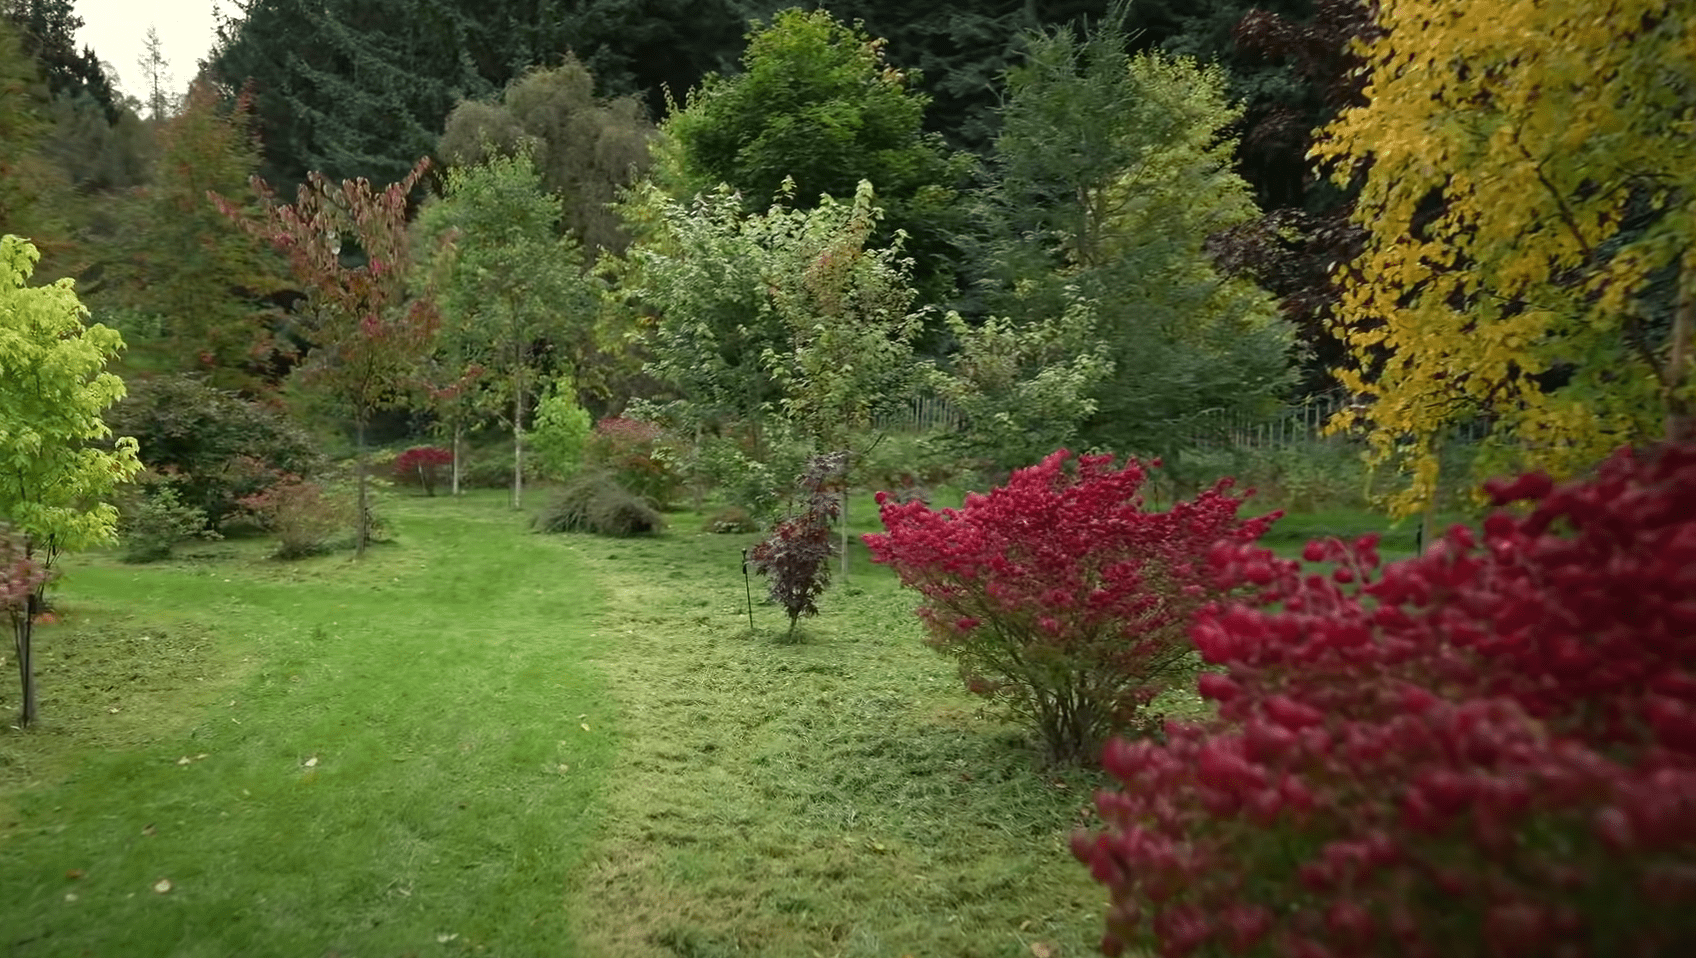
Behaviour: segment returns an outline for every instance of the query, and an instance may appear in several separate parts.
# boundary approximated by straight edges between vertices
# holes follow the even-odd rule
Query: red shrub
[[[1226,671],[1201,676],[1200,692],[1219,702],[1219,724],[1210,728],[1170,725],[1166,744],[1111,742],[1104,763],[1125,789],[1097,796],[1107,833],[1077,836],[1073,850],[1112,891],[1104,952],[1145,944],[1167,954],[1610,956],[1696,954],[1696,446],[1637,458],[1621,453],[1591,480],[1558,487],[1536,475],[1488,488],[1499,504],[1528,500],[1534,507],[1523,519],[1499,512],[1485,523],[1482,539],[1459,525],[1429,554],[1379,569],[1373,541],[1310,543],[1303,557],[1332,567],[1324,576],[1250,546],[1221,546],[1212,557],[1222,579],[1255,584],[1257,598],[1204,611],[1192,633],[1205,658]]]
[[[645,421],[617,417],[603,419],[596,424],[585,449],[585,462],[609,473],[621,486],[645,499],[656,508],[664,508],[681,488],[682,481],[674,459],[664,441],[665,435],[659,426]]]
[[[278,483],[259,493],[239,500],[256,523],[278,537],[277,558],[292,559],[319,554],[328,550],[334,540],[354,529],[357,522],[357,507],[349,497],[333,494],[316,482],[303,480],[295,476],[283,475]]]
[[[393,468],[396,481],[408,484],[418,484],[432,497],[439,478],[439,470],[453,463],[452,451],[436,447],[414,447],[404,452],[394,460]]]
[[[754,570],[768,578],[769,597],[788,612],[790,622],[787,638],[793,640],[799,617],[818,615],[817,599],[829,584],[832,557],[836,555],[831,527],[841,516],[841,501],[848,459],[847,452],[835,452],[812,457],[799,480],[805,497],[800,511],[779,523],[768,536],[752,550],[750,557]]]
[[[1033,723],[1053,760],[1073,760],[1091,755],[1108,733],[1135,728],[1142,708],[1163,688],[1193,673],[1195,662],[1187,630],[1194,613],[1217,594],[1204,556],[1221,538],[1244,543],[1256,539],[1277,516],[1242,521],[1235,515],[1244,500],[1228,495],[1229,479],[1166,512],[1144,512],[1139,494],[1147,473],[1134,460],[1116,469],[1111,456],[1082,456],[1071,470],[1064,449],[1032,467],[1015,472],[1006,486],[969,498],[962,510],[933,511],[920,502],[900,504],[879,493],[885,534],[864,537],[874,560],[892,566],[902,582],[925,596],[918,613],[929,628],[931,646],[955,658],[971,691],[1002,702]]]

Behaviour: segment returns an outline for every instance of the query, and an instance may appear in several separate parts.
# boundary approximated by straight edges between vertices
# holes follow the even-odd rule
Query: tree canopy
[[[1692,103],[1696,103],[1696,52],[1689,12],[1669,0],[1611,0],[1601,9],[1583,0],[1516,0],[1485,6],[1453,0],[1383,0],[1379,23],[1384,33],[1363,50],[1371,69],[1365,104],[1343,112],[1317,150],[1339,163],[1338,178],[1367,177],[1355,216],[1370,233],[1365,254],[1350,266],[1342,316],[1357,365],[1343,372],[1344,382],[1371,401],[1365,412],[1379,460],[1401,462],[1414,470],[1415,482],[1394,504],[1402,512],[1425,505],[1434,493],[1441,435],[1452,424],[1482,415],[1494,423],[1487,454],[1571,476],[1615,447],[1689,429],[1691,403],[1689,333],[1696,294],[1696,139],[1691,136]]]

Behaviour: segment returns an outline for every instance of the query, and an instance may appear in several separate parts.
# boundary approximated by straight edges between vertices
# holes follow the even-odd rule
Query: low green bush
[[[612,477],[599,473],[584,473],[568,481],[555,495],[534,522],[537,531],[549,533],[584,532],[615,537],[628,537],[656,532],[664,527],[663,517],[644,500],[618,484]]]
[[[749,514],[747,510],[737,506],[731,506],[720,510],[707,519],[703,526],[704,531],[721,534],[751,533],[760,531],[760,523]]]
[[[147,563],[169,559],[176,544],[196,538],[216,539],[222,537],[210,528],[207,515],[203,509],[182,503],[175,488],[169,481],[159,480],[144,483],[133,498],[124,504],[121,510],[119,529],[122,562],[131,563]]]

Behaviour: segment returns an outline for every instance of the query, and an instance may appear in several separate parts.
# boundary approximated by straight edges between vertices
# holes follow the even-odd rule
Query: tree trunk
[[[517,510],[522,508],[523,479],[523,447],[525,398],[521,372],[514,376],[515,403],[513,423],[514,437],[514,466],[512,508]]]
[[[1422,554],[1431,550],[1434,546],[1437,535],[1437,515],[1440,497],[1441,467],[1441,458],[1445,444],[1446,434],[1440,430],[1434,441],[1435,445],[1434,454],[1437,460],[1438,470],[1433,479],[1432,491],[1421,520],[1419,551]]]
[[[461,493],[461,474],[462,470],[461,447],[462,425],[456,420],[453,426],[452,439],[452,494],[457,498]]]
[[[12,621],[15,651],[21,680],[22,704],[18,719],[20,727],[28,728],[37,718],[37,699],[32,660],[32,636],[34,615],[38,607],[37,597],[33,594],[25,600],[25,608],[21,613],[15,610],[10,615]]]
[[[1670,442],[1684,441],[1696,438],[1696,417],[1693,417],[1689,402],[1680,392],[1685,383],[1691,356],[1691,340],[1696,328],[1696,257],[1689,257],[1682,271],[1678,304],[1674,316],[1665,379],[1664,421],[1665,439]]]
[[[370,535],[368,477],[368,452],[366,442],[366,422],[362,415],[356,421],[356,477],[357,493],[356,558],[363,558]]]

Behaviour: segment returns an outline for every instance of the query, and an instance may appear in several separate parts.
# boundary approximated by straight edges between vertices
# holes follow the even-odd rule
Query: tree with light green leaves
[[[84,325],[86,313],[69,279],[36,288],[28,285],[40,254],[20,236],[0,236],[0,519],[24,538],[24,554],[49,570],[62,553],[115,541],[118,511],[105,497],[141,469],[136,441],[120,437],[108,451],[95,444],[111,436],[101,414],[126,394],[122,381],[104,368],[124,347],[120,334],[99,324]],[[33,613],[41,608],[39,584],[24,614],[11,616],[23,696],[20,723],[26,725],[37,718],[31,652]]]
[[[1101,450],[1176,458],[1209,420],[1261,412],[1275,404],[1292,381],[1293,332],[1269,294],[1245,280],[1224,278],[1204,248],[1209,234],[1257,216],[1248,187],[1233,171],[1233,141],[1223,133],[1241,114],[1227,101],[1225,72],[1184,58],[1155,54],[1127,56],[1123,34],[1108,21],[1080,39],[1065,31],[1031,37],[1026,63],[1010,72],[1002,132],[992,161],[996,181],[985,197],[993,228],[1003,238],[991,251],[1009,290],[991,304],[1020,322],[1060,315],[1079,297],[1094,303],[1097,336],[1108,345],[1113,371],[1092,392],[1096,408],[1081,430],[1081,440]]]
[[[546,192],[528,152],[492,156],[482,164],[449,170],[444,195],[428,204],[420,214],[420,230],[437,251],[437,296],[444,318],[441,346],[483,367],[489,374],[478,394],[510,425],[514,441],[512,508],[522,508],[526,420],[549,348],[555,353],[551,364],[577,382],[582,378],[595,335],[599,306],[592,278],[585,274],[576,240],[557,231],[563,207],[559,198]]]
[[[776,414],[821,453],[848,450],[853,435],[870,424],[875,414],[907,398],[917,375],[911,346],[922,325],[923,311],[914,308],[913,261],[903,255],[901,233],[882,247],[870,243],[882,215],[869,182],[861,180],[850,202],[823,196],[810,210],[795,207],[793,181],[786,181],[765,214],[742,215],[739,198],[722,187],[684,206],[652,186],[636,192],[625,208],[631,222],[644,224],[644,240],[631,250],[634,293],[657,313],[647,340],[651,374],[682,392],[695,421],[725,415],[753,424],[756,460],[760,455],[759,435],[768,417]]]
[[[1096,336],[1094,308],[1087,302],[1075,302],[1058,315],[1024,323],[993,316],[975,327],[953,312],[945,320],[957,346],[945,369],[930,369],[927,380],[936,393],[964,416],[964,429],[947,439],[964,454],[998,476],[1037,463],[1055,450],[1072,446],[1097,407],[1096,390],[1114,371],[1108,346]]]

